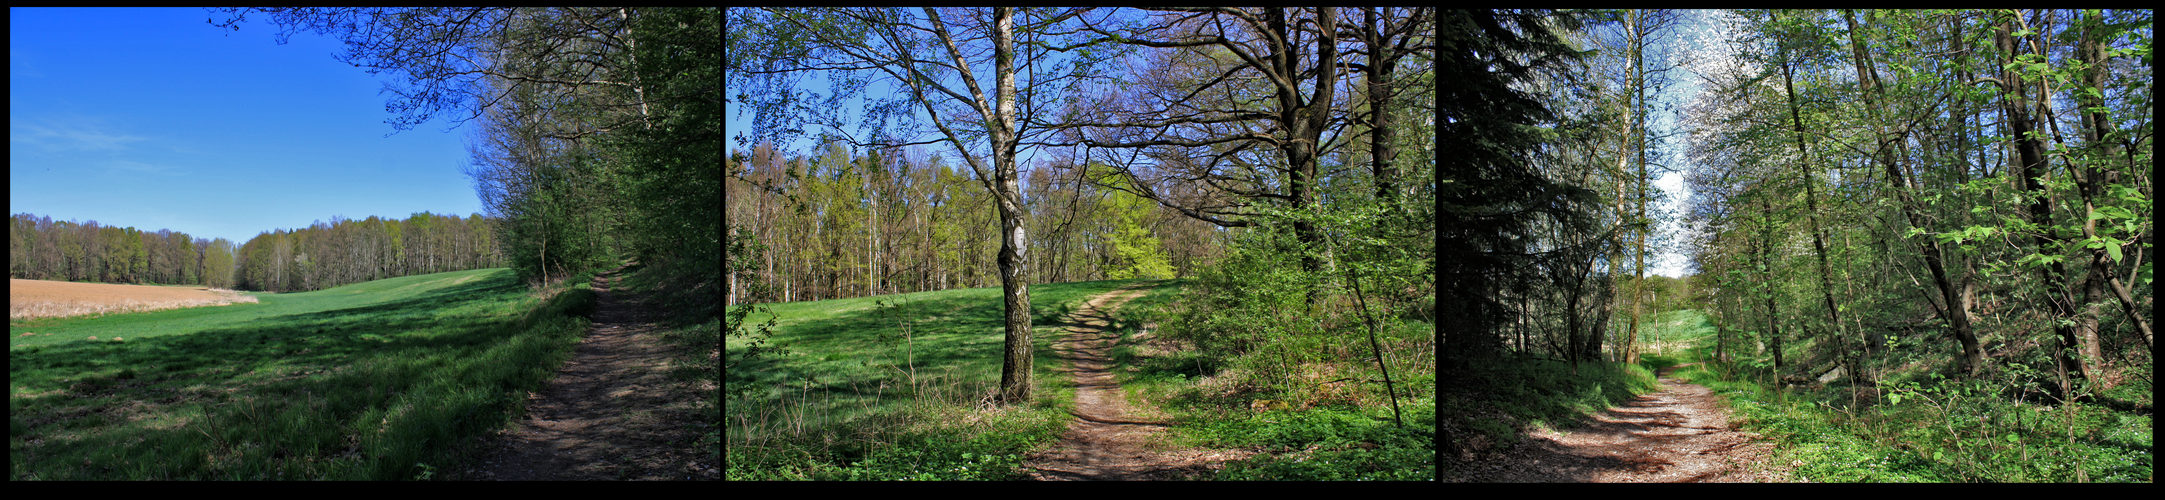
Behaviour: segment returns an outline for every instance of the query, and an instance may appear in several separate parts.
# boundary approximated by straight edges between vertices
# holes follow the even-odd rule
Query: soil
[[[1667,376],[1672,367],[1661,370],[1662,391],[1639,396],[1632,401],[1606,410],[1563,431],[1545,429],[1533,433],[1516,446],[1496,457],[1445,467],[1445,481],[1486,482],[1788,482],[1785,472],[1766,465],[1773,444],[1753,433],[1735,430],[1714,394],[1705,387]]]
[[[1118,332],[1108,330],[1111,313],[1124,303],[1144,294],[1143,285],[1134,285],[1093,297],[1078,311],[1069,315],[1068,335],[1053,348],[1069,365],[1068,374],[1077,387],[1073,421],[1056,446],[1027,456],[1025,464],[1031,480],[1174,480],[1203,478],[1222,467],[1222,463],[1252,456],[1248,451],[1177,448],[1163,443],[1160,435],[1172,423],[1137,418],[1138,409],[1130,407],[1114,375],[1115,363],[1108,353],[1120,338]]]
[[[178,308],[258,302],[256,298],[227,290],[216,290],[200,287],[67,282],[42,280],[10,279],[10,320],[73,316],[104,313],[139,312]]]
[[[614,289],[623,269],[596,277],[593,283],[597,304],[589,329],[573,355],[542,390],[529,394],[527,415],[488,443],[482,458],[459,479],[476,480],[719,480],[720,470],[710,457],[684,446],[695,438],[681,422],[693,415],[687,403],[700,397],[666,375],[670,352],[656,334],[663,329],[653,320],[659,316],[639,297]]]

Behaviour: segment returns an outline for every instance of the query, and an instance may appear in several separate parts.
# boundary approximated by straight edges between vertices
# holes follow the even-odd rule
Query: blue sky
[[[200,8],[10,8],[10,211],[147,230],[169,229],[201,238],[227,238],[238,244],[262,232],[303,227],[338,216],[361,220],[371,215],[402,218],[421,211],[463,216],[483,210],[465,174],[467,123],[453,130],[445,117],[393,135],[382,87],[395,74],[372,75],[335,59],[343,43],[304,31],[279,46],[275,28],[253,17],[236,32],[207,24],[213,14]]]

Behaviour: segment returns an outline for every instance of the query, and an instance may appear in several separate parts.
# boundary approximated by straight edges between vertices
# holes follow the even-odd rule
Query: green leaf
[[[2116,263],[2117,263],[2121,260],[2123,255],[2119,245],[2115,244],[2107,244],[2105,247],[2108,257]]]

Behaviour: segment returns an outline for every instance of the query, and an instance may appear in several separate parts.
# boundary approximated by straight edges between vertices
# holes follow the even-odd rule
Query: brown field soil
[[[15,320],[123,312],[137,312],[177,308],[258,302],[256,298],[228,290],[193,287],[110,284],[10,279],[10,319]]]

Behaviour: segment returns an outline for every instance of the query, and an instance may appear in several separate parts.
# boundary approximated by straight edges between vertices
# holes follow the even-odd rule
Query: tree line
[[[346,284],[401,276],[503,266],[503,258],[493,230],[495,222],[475,213],[464,218],[420,212],[403,220],[371,216],[360,221],[336,216],[328,223],[318,221],[309,227],[292,230],[279,229],[260,234],[239,247],[234,281],[240,289],[280,292],[317,290]]]
[[[480,125],[469,145],[468,173],[490,219],[506,264],[531,282],[549,282],[633,259],[662,275],[663,288],[692,316],[711,316],[721,294],[721,183],[720,8],[548,7],[427,7],[419,8],[227,8],[212,24],[237,30],[248,14],[266,15],[282,37],[306,30],[341,38],[348,50],[337,58],[368,71],[402,76],[387,84],[389,125],[401,132],[445,114],[454,122]]]
[[[852,154],[845,145],[831,143],[816,157],[787,155],[764,141],[748,153],[732,154],[727,202],[728,216],[763,247],[757,291],[738,283],[729,292],[732,301],[766,302],[828,299],[995,285],[996,222],[987,193],[938,155],[912,148]],[[1031,215],[1026,224],[1031,255],[1030,273],[1048,282],[1192,276],[1222,255],[1226,232],[1125,192],[1097,187],[1086,176],[1108,177],[1112,170],[1101,165],[1094,170],[1050,163],[1026,169],[1025,202]]]
[[[131,227],[101,226],[98,222],[54,221],[48,216],[20,213],[11,216],[10,239],[10,277],[23,279],[191,285],[233,289],[236,248],[230,240],[193,238],[186,234],[163,229],[147,232]]]

